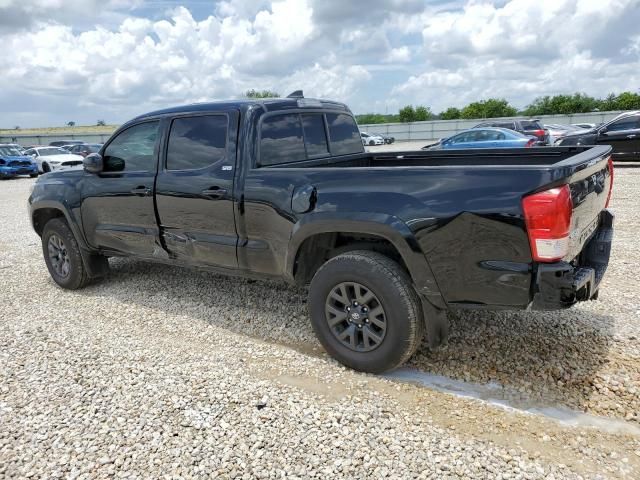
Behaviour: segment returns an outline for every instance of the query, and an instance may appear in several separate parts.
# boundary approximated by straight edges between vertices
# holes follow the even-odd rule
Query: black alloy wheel
[[[357,282],[341,282],[332,289],[327,297],[325,307],[326,320],[334,336],[346,347],[357,352],[367,352],[376,348],[381,344],[385,337],[387,329],[387,322],[385,312],[381,303],[374,293],[367,287]]]

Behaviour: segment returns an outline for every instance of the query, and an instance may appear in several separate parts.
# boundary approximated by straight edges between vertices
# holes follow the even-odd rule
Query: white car
[[[45,173],[53,171],[78,170],[83,168],[83,157],[79,155],[69,153],[68,151],[59,147],[44,146],[29,149],[24,154],[31,155],[36,161],[40,173]]]
[[[361,132],[361,138],[364,146],[365,145],[373,146],[376,145],[384,145],[384,142],[385,143],[383,138],[374,134],[370,134],[366,132]]]

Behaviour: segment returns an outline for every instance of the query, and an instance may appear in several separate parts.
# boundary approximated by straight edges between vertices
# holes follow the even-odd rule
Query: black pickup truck
[[[308,307],[314,331],[327,351],[341,362],[360,371],[383,372],[407,361],[425,334],[430,346],[437,346],[448,333],[448,309],[560,309],[595,297],[610,256],[613,215],[606,209],[614,180],[609,146],[374,153],[364,151],[357,125],[349,109],[341,103],[304,98],[299,93],[291,98],[232,101],[190,105],[153,112],[126,122],[105,144],[99,154],[86,156],[83,171],[48,173],[39,178],[29,199],[31,222],[41,239],[45,262],[54,281],[63,288],[77,289],[108,272],[108,257],[127,256],[248,276],[279,278],[301,286],[309,285]]]

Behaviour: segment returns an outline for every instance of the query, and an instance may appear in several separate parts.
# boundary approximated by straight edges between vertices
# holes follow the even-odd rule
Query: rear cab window
[[[523,130],[528,131],[537,130],[541,130],[543,129],[539,121],[535,120],[522,120],[521,123]]]
[[[354,119],[350,115],[338,113],[308,112],[298,113],[278,113],[270,115],[263,120],[260,128],[259,155],[258,166],[265,167],[290,163],[311,159],[364,152],[361,136]]]

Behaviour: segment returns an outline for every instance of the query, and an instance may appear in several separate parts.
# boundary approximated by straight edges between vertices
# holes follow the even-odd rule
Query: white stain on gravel
[[[640,436],[640,427],[632,423],[621,420],[592,415],[577,411],[561,406],[539,404],[534,400],[524,397],[518,392],[494,382],[484,384],[462,381],[439,375],[408,368],[400,368],[382,376],[388,379],[418,384],[428,388],[466,398],[473,398],[499,407],[524,413],[544,416],[568,426],[596,428],[604,432],[614,434],[619,433]]]

